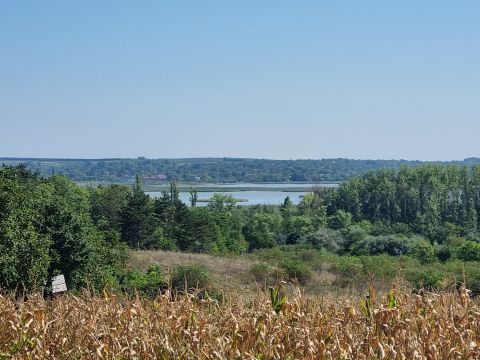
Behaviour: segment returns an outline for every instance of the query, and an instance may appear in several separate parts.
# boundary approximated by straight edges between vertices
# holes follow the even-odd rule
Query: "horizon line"
[[[370,161],[387,161],[410,162],[420,162],[424,163],[437,162],[464,162],[468,160],[476,159],[480,160],[480,157],[470,156],[463,159],[435,160],[402,159],[389,158],[391,159],[381,158],[359,158],[339,157],[317,158],[294,158],[286,159],[284,158],[280,159],[260,157],[247,157],[217,156],[193,157],[163,157],[153,158],[145,156],[129,157],[106,157],[92,158],[84,157],[86,158],[78,157],[25,157],[9,156],[1,157],[0,155],[0,160],[7,160],[12,161],[24,160],[45,161],[49,160],[64,161],[77,161],[81,160],[88,161],[124,160],[194,160],[211,159],[226,160],[230,159],[235,160],[254,160],[277,161],[311,161],[334,160]]]

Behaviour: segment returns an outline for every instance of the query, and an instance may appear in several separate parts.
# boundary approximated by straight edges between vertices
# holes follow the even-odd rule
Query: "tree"
[[[90,196],[91,208],[90,210],[92,218],[95,223],[100,229],[109,230],[120,230],[121,214],[127,205],[128,201],[132,194],[132,189],[126,186],[115,184],[105,186],[100,186],[96,189],[92,190]]]
[[[316,230],[314,225],[312,219],[304,215],[296,215],[298,216],[293,216],[285,220],[285,224],[286,244],[296,244],[308,234],[313,232]]]
[[[430,264],[436,262],[438,259],[435,253],[435,249],[434,248],[429,242],[425,241],[420,241],[414,245],[412,249],[412,255],[419,260],[421,264]]]
[[[298,212],[300,215],[304,215],[313,218],[316,228],[324,227],[327,222],[327,207],[323,205],[323,201],[320,192],[313,192],[305,195],[302,199],[300,203],[297,207]]]
[[[352,216],[350,213],[343,210],[337,210],[337,212],[332,216],[328,219],[328,221],[329,227],[335,230],[339,230],[346,229],[351,225],[352,221]]]
[[[214,193],[208,205],[207,204],[208,208],[219,211],[226,210],[230,210],[235,206],[236,202],[232,195],[231,194],[215,193]]]
[[[284,200],[284,201],[280,208],[281,213],[284,219],[286,219],[290,217],[294,214],[295,210],[295,208],[289,196],[287,196]]]
[[[89,210],[90,204],[88,191],[76,185],[64,177],[55,176],[45,179],[22,168],[0,167],[0,287],[10,289],[23,285],[28,289],[43,287],[54,275],[61,273],[65,275],[69,288],[78,288],[89,285],[92,289],[114,284],[113,274],[125,262],[125,253],[119,244],[110,244],[105,241],[102,233],[97,230],[91,219]]]
[[[248,221],[243,228],[243,232],[246,240],[248,242],[250,251],[261,248],[270,248],[279,244],[282,236],[283,219],[279,214],[261,213],[255,213]]]
[[[198,193],[196,189],[195,188],[191,188],[190,193],[190,199],[191,207],[195,207],[197,203],[198,199]]]
[[[136,183],[130,196],[128,197],[126,205],[122,211],[120,218],[122,239],[130,246],[140,249],[152,248],[158,239],[155,236],[155,231],[158,225],[158,222],[154,212],[154,205],[149,196],[142,191],[138,177],[137,176]]]
[[[188,225],[191,218],[187,206],[180,200],[176,182],[172,179],[170,186],[170,193],[163,192],[159,198],[155,200],[155,214],[164,230],[164,236],[167,241],[175,244],[180,250],[184,251],[192,247],[190,243],[191,238],[187,235],[188,229]]]
[[[480,244],[476,242],[472,241],[464,241],[457,249],[457,255],[458,259],[465,261],[480,261]]]
[[[76,288],[87,286],[101,288],[106,285],[111,285],[114,281],[112,274],[116,268],[120,267],[126,258],[123,248],[118,244],[108,244],[101,233],[92,222],[90,214],[90,199],[87,189],[78,186],[64,177],[56,176],[45,180],[51,191],[44,205],[42,216],[42,226],[41,231],[52,239],[52,245],[50,251],[52,261],[50,265],[49,274],[60,273],[64,274],[70,286]]]
[[[40,232],[41,226],[41,220],[39,216],[44,199],[48,195],[46,189],[39,187],[39,180],[37,176],[30,173],[23,167],[12,168],[3,166],[0,170],[0,288],[7,289],[14,289],[18,286],[30,289],[42,286],[48,280],[49,268],[51,260],[50,249],[52,242],[48,235]]]

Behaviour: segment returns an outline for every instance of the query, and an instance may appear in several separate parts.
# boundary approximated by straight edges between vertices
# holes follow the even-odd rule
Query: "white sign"
[[[65,280],[64,275],[60,275],[58,276],[54,276],[52,280],[52,290],[53,294],[62,292],[67,291],[66,283]]]

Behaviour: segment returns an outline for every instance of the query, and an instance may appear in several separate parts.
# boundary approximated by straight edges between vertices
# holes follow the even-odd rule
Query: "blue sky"
[[[448,160],[480,155],[480,1],[277,1],[7,1],[0,3],[0,156],[59,157],[190,157],[213,156],[257,157],[282,159],[335,157],[399,159]]]

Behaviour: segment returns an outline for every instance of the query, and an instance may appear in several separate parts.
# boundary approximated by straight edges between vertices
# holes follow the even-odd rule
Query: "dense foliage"
[[[171,180],[175,178],[180,181],[223,182],[274,182],[297,181],[313,182],[330,181],[342,181],[369,171],[385,168],[397,169],[402,165],[417,166],[423,164],[418,161],[392,160],[364,160],[342,159],[302,160],[278,160],[235,158],[206,158],[184,159],[148,159],[141,157],[135,159],[28,159],[0,158],[0,163],[13,164],[23,163],[31,170],[38,171],[46,177],[53,173],[64,175],[75,181],[99,181],[131,183],[137,173],[150,181]],[[472,158],[452,163],[469,165],[480,164],[480,159]]]
[[[417,286],[437,287],[447,276],[457,282],[468,275],[468,282],[476,293],[480,291],[480,274],[477,270],[480,260],[480,166],[467,167],[434,165],[425,165],[418,167],[403,166],[397,170],[382,170],[371,172],[343,183],[338,189],[318,189],[304,197],[297,207],[287,197],[281,206],[237,206],[231,196],[216,194],[207,206],[198,208],[193,200],[189,207],[180,200],[176,183],[172,181],[169,191],[154,199],[143,192],[138,176],[134,186],[112,185],[84,188],[61,176],[43,177],[28,170],[23,166],[0,168],[0,288],[41,287],[55,274],[64,273],[71,288],[90,287],[101,289],[105,286],[152,295],[167,283],[161,269],[153,267],[147,273],[126,269],[127,247],[137,250],[154,249],[227,255],[237,255],[249,252],[258,253],[267,264],[260,264],[251,272],[255,278],[261,278],[263,270],[271,278],[287,277],[306,284],[317,270],[326,264],[345,271],[342,279],[355,279],[354,274],[378,273],[378,269],[392,269],[388,275],[392,278],[401,266],[404,276]],[[178,287],[186,276],[197,282],[193,275],[200,272],[179,268],[171,279]]]
[[[51,276],[61,273],[67,277],[69,285],[74,288],[93,286],[103,287],[111,283],[113,275],[125,260],[125,251],[118,238],[105,236],[106,235],[93,224],[90,214],[90,199],[89,192],[64,178],[55,176],[46,179],[30,172],[21,166],[16,168],[4,167],[0,168],[0,287],[13,289],[25,287],[29,289],[43,286]]]
[[[328,208],[330,215],[348,212],[355,222],[366,220],[375,223],[380,223],[387,228],[392,228],[395,232],[423,234],[433,242],[444,243],[451,235],[477,238],[477,229],[480,224],[480,167],[426,165],[415,169],[404,166],[397,171],[391,170],[383,170],[372,172],[344,183],[339,188],[328,200]]]

